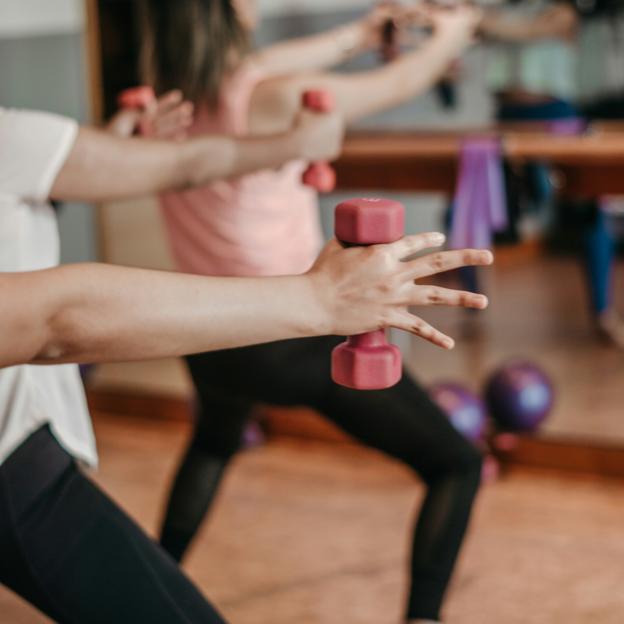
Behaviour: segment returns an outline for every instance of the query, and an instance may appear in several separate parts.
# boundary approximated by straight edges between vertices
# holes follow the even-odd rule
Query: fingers
[[[489,304],[487,297],[481,294],[438,287],[436,286],[415,286],[416,290],[414,300],[410,305],[444,306],[469,308],[481,310],[486,309]]]
[[[166,113],[177,106],[183,102],[183,93],[179,90],[171,90],[158,98],[157,103],[157,112],[160,114]]]
[[[455,345],[454,340],[449,336],[441,332],[418,316],[413,315],[407,312],[403,312],[398,314],[396,318],[392,321],[392,326],[401,329],[426,340],[439,347],[449,350],[453,349]]]
[[[489,250],[468,249],[439,252],[418,258],[407,263],[407,271],[411,278],[416,280],[425,277],[467,266],[487,266],[493,263],[493,255]]]
[[[445,237],[442,233],[436,232],[431,232],[407,236],[395,242],[387,244],[386,247],[397,260],[400,260],[427,249],[441,246],[445,241]]]
[[[184,138],[186,131],[193,122],[193,103],[184,100],[182,92],[178,90],[173,90],[166,93],[158,99],[154,106],[151,110],[146,112],[146,120],[150,127],[151,134],[162,139],[169,139]]]
[[[117,136],[125,138],[132,136],[136,128],[142,113],[136,109],[122,109],[111,119],[107,126],[108,131]]]
[[[174,137],[184,133],[191,125],[193,121],[193,107],[190,103],[186,102],[167,113],[160,116],[154,121],[157,128],[158,135],[164,138]]]

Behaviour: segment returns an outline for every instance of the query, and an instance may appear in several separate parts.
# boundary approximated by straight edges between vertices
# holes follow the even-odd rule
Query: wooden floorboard
[[[399,624],[405,593],[410,528],[424,489],[408,470],[376,453],[353,445],[330,444],[280,437],[261,448],[239,454],[229,471],[212,515],[200,533],[186,565],[188,574],[234,624]],[[450,588],[444,614],[446,624],[621,624],[624,611],[624,484],[618,480],[523,468],[514,468],[481,492],[458,569]],[[97,413],[95,420],[102,466],[94,478],[151,534],[156,534],[168,485],[189,433],[189,424],[182,421],[127,418]],[[46,620],[0,588],[0,622],[8,624],[42,624]]]

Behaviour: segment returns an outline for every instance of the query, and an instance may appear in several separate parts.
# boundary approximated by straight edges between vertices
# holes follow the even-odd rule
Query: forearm
[[[336,66],[367,50],[369,46],[369,36],[364,20],[358,20],[323,33],[275,44],[254,54],[253,62],[260,64],[267,77],[284,75],[292,73],[316,71]]]
[[[466,47],[467,43],[457,38],[442,33],[432,35],[419,49],[406,53],[395,61],[371,72],[341,76],[336,74],[328,77],[325,87],[334,93],[338,107],[347,121],[352,122],[371,114],[399,105],[425,92],[437,82],[447,69],[452,61],[456,59]]]
[[[183,142],[164,141],[147,139],[123,139],[112,136],[105,132],[84,128],[79,131],[78,137],[52,188],[51,197],[56,199],[86,201],[106,201],[208,183],[216,179],[243,174],[255,169],[280,165],[297,156],[300,150],[294,133],[285,133],[279,136],[259,139],[238,139],[226,136],[203,136]]]
[[[486,13],[479,27],[480,34],[486,38],[513,43],[520,43],[552,38],[568,38],[573,35],[578,24],[578,17],[573,8],[566,4],[558,4],[536,15],[526,16],[508,15],[500,11],[493,11]]]
[[[486,15],[483,20],[479,30],[480,34],[488,38],[513,43],[519,43],[536,39],[535,22],[534,18],[529,19],[515,16],[507,16],[501,12],[491,13]]]
[[[167,357],[276,340],[320,334],[330,329],[320,304],[316,299],[309,277],[257,278],[212,278],[91,264],[87,265],[71,265],[51,270],[15,275],[21,282],[21,295],[24,305],[17,307],[31,312],[14,317],[13,323],[21,323],[18,329],[35,331],[13,333],[9,322],[7,335],[15,335],[15,345],[4,340],[0,350],[0,365],[5,366],[25,360],[41,363],[121,361]]]
[[[451,340],[408,311],[411,306],[446,305],[484,309],[488,301],[479,295],[415,283],[420,279],[465,266],[486,266],[493,261],[489,251],[459,250],[414,256],[444,242],[444,237],[436,232],[404,237],[392,244],[345,248],[336,240],[329,241],[308,274],[291,277],[255,278],[222,278],[193,276],[95,264],[75,265],[24,273],[0,273],[0,326],[3,332],[0,342],[0,367],[26,363],[48,363],[117,361],[166,357],[278,340],[326,334],[353,335],[389,327],[401,328],[445,348],[453,348]]]
[[[263,169],[280,167],[287,162],[300,157],[305,148],[295,133],[284,133],[262,137],[254,137],[235,139],[228,137],[220,137],[221,144],[214,149],[210,144],[217,144],[217,139],[213,137],[189,141],[184,145],[183,152],[182,170],[188,173],[188,178],[183,182],[187,186],[196,186],[211,180],[231,177]]]

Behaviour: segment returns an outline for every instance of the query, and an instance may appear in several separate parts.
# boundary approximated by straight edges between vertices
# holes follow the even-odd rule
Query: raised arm
[[[571,4],[564,2],[559,2],[534,15],[522,16],[507,13],[503,10],[491,10],[486,13],[480,25],[479,32],[482,36],[501,41],[521,43],[553,38],[570,39],[574,37],[577,31],[579,20],[578,15]]]
[[[281,110],[281,119],[291,119],[282,113],[287,110],[292,114],[297,110],[302,92],[311,89],[321,89],[333,92],[337,109],[344,115],[347,122],[396,106],[424,92],[437,82],[451,64],[470,44],[481,16],[478,10],[466,6],[462,6],[452,10],[431,10],[433,33],[419,48],[402,55],[392,62],[370,71],[342,74],[337,73],[300,75],[266,82],[257,88],[252,101],[252,122],[256,110]],[[275,99],[282,100],[276,105]]]
[[[50,194],[52,198],[64,200],[103,201],[204,184],[213,180],[242,174],[259,169],[277,167],[291,160],[302,157],[313,160],[336,157],[340,149],[343,131],[341,118],[336,114],[318,114],[304,111],[299,113],[295,126],[272,136],[253,138],[235,138],[227,136],[204,136],[181,142],[127,138],[120,138],[104,131],[86,128],[81,128],[71,151],[56,179]]]
[[[389,326],[402,328],[445,348],[452,348],[454,342],[408,311],[408,305],[451,305],[484,309],[488,299],[479,295],[414,284],[414,280],[465,265],[484,265],[492,263],[491,252],[471,250],[440,252],[406,262],[402,259],[444,242],[441,234],[421,234],[387,245],[343,249],[335,240],[329,243],[313,268],[304,276],[268,278],[210,278],[94,264],[74,265],[27,273],[0,273],[0,325],[4,331],[0,343],[0,367],[26,362],[43,363],[118,361],[172,356],[283,339],[326,334],[350,335]]]
[[[253,54],[250,61],[261,68],[264,75],[270,78],[295,73],[316,71],[336,66],[366,51],[379,48],[381,43],[381,32],[386,22],[390,19],[400,20],[403,12],[399,4],[385,3],[377,6],[362,18],[352,22],[321,33],[280,42],[264,48]]]

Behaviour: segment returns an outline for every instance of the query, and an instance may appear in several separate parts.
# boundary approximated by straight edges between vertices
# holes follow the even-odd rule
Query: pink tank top
[[[301,184],[301,176],[306,164],[292,161],[278,170],[264,170],[233,179],[218,181],[196,189],[161,194],[160,202],[175,262],[179,270],[193,274],[232,276],[265,276],[304,273],[313,263],[323,242],[315,192]],[[247,68],[241,70],[228,80],[223,90],[219,110],[214,114],[206,108],[198,113],[190,134],[222,133],[241,136],[247,133],[249,100],[255,87],[262,78],[257,71]]]

